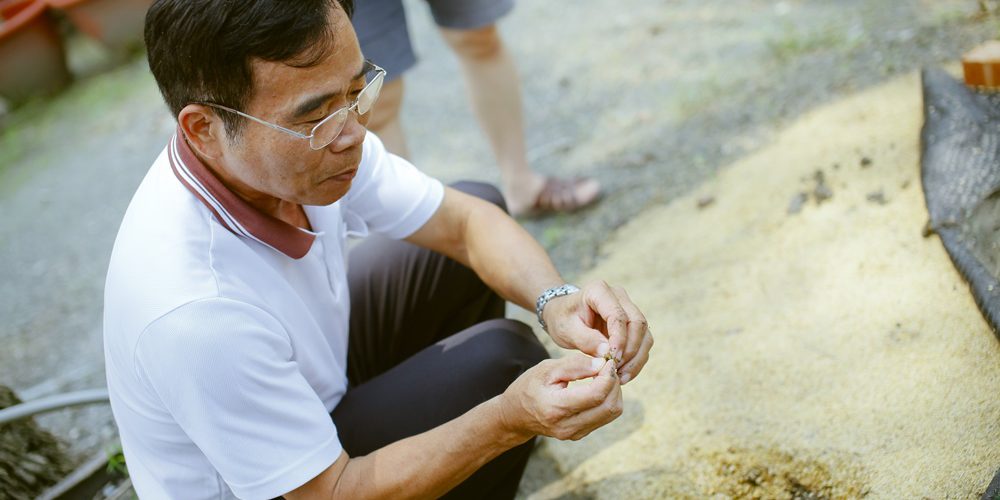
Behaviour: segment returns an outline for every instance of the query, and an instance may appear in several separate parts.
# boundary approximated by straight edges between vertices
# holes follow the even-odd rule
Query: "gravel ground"
[[[520,66],[524,88],[529,157],[543,173],[595,175],[607,187],[608,195],[601,205],[578,214],[525,222],[528,228],[544,243],[564,272],[573,276],[593,265],[610,232],[647,207],[669,201],[704,181],[724,164],[767,143],[774,129],[808,109],[919,67],[957,59],[968,48],[996,33],[996,20],[973,20],[974,1],[741,1],[737,3],[699,0],[629,2],[628,11],[620,11],[620,1],[580,0],[569,10],[557,2],[523,2],[501,26]],[[464,99],[439,99],[464,94],[456,62],[434,32],[425,8],[410,8],[411,22],[423,60],[407,79],[407,106],[404,116],[416,164],[445,178],[473,177],[498,179],[485,141],[469,123],[474,121]]]
[[[998,32],[995,18],[973,18],[974,0],[714,1],[694,0],[629,2],[627,12],[612,0],[578,0],[570,10],[559,2],[523,1],[501,27],[522,71],[530,160],[545,173],[594,175],[604,183],[608,193],[603,203],[586,211],[524,222],[570,278],[578,275],[599,261],[601,246],[615,230],[645,208],[672,200],[698,186],[728,161],[766,145],[777,126],[816,106],[924,65],[954,60],[966,49]],[[8,347],[0,351],[0,382],[14,387],[25,400],[70,389],[104,385],[100,335],[103,278],[118,222],[136,185],[164,144],[173,126],[142,59],[137,59],[114,70],[84,79],[57,98],[24,106],[4,119],[0,141],[0,210],[7,215],[0,223],[0,337]],[[441,99],[464,94],[456,63],[435,33],[423,2],[407,0],[412,30],[422,61],[408,76],[408,100],[403,114],[416,164],[447,181],[463,178],[497,179],[485,141],[479,133],[464,98]],[[114,433],[107,408],[90,408],[47,417],[44,422],[69,439],[77,451],[93,450]]]

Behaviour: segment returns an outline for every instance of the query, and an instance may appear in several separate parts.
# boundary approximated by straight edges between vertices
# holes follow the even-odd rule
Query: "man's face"
[[[260,194],[301,205],[329,205],[347,193],[359,165],[368,113],[360,119],[352,112],[339,136],[325,148],[315,151],[310,148],[309,141],[248,121],[235,142],[224,140],[222,167],[240,182]],[[355,33],[344,11],[336,6],[331,14],[334,38],[319,64],[304,68],[293,67],[281,62],[252,60],[253,94],[245,112],[307,135],[320,120],[352,102],[365,83],[363,75],[359,75],[364,63]]]

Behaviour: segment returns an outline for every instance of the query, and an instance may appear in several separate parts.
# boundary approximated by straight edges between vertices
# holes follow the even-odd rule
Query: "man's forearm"
[[[471,213],[465,228],[466,251],[469,265],[485,283],[506,299],[532,311],[534,307],[534,301],[545,289],[562,284],[563,280],[545,251],[525,229],[501,211],[484,207]]]
[[[480,199],[457,191],[451,188],[446,188],[444,200],[432,219],[406,240],[444,254],[473,269],[486,284],[504,298],[532,311],[536,298],[547,288],[562,284],[562,280],[545,251],[530,234],[498,207]]]
[[[396,442],[365,456],[350,459],[342,472],[333,498],[432,498],[440,496],[460,483],[481,467],[504,452],[527,441],[531,436],[516,433],[505,428],[499,407],[500,395],[477,406],[462,416],[428,431]]]

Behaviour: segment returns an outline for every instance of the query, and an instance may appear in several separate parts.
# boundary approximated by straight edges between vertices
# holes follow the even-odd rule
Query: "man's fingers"
[[[610,287],[603,280],[587,286],[583,293],[585,304],[599,315],[607,326],[610,347],[619,359],[626,346],[628,316]]]
[[[644,338],[642,343],[635,357],[619,369],[621,376],[621,383],[625,384],[636,377],[648,361],[649,357],[649,353],[654,342],[652,335],[647,334]]]
[[[604,365],[604,360],[600,358],[596,358],[580,353],[570,353],[563,357],[547,361],[551,367],[548,372],[548,381],[550,384],[559,383],[566,383],[586,378],[593,377],[598,374],[601,369]]]
[[[582,352],[598,358],[603,358],[610,351],[610,346],[608,338],[601,332],[589,327],[581,323],[573,325],[574,331],[570,332],[566,335],[573,339],[574,347]]]
[[[620,386],[616,383],[601,402],[591,408],[582,411],[568,418],[563,422],[566,435],[565,439],[577,440],[581,439],[597,428],[617,419],[623,413],[623,401]]]
[[[628,317],[627,332],[628,332],[626,345],[620,365],[627,363],[633,359],[638,351],[648,331],[646,319],[637,306],[633,303],[625,290],[620,287],[613,287],[612,290]]]
[[[592,381],[575,384],[560,391],[561,406],[572,413],[576,413],[596,406],[606,399],[607,395],[620,385],[618,377],[613,362],[598,359],[603,365]]]

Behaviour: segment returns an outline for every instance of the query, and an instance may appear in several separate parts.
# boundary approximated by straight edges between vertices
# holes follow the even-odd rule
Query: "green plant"
[[[144,61],[138,57],[130,63],[109,72],[79,81],[58,95],[31,100],[4,115],[0,124],[0,196],[12,191],[34,172],[31,156],[51,151],[51,145],[67,139],[73,131],[100,129],[119,117],[109,110],[128,108],[122,105],[123,101],[155,96],[155,85]]]
[[[106,469],[109,474],[127,477],[128,473],[127,466],[121,445],[117,444],[108,447],[106,450],[107,458],[107,467]]]
[[[543,230],[541,240],[543,248],[552,248],[562,239],[564,228],[560,226],[558,221]]]

